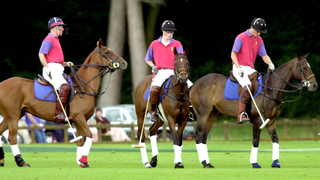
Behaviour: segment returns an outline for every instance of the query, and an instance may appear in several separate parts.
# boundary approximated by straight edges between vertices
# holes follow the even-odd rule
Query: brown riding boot
[[[68,84],[65,83],[60,86],[59,95],[62,105],[64,106],[67,100],[69,92],[70,92],[70,88],[69,84]],[[58,100],[57,99],[56,106],[56,116],[53,118],[58,122],[65,122],[65,116],[63,112],[62,108]],[[72,117],[68,117],[69,120],[73,118]]]
[[[250,120],[248,115],[245,111],[246,105],[246,103],[248,103],[250,99],[250,95],[248,91],[247,87],[243,87],[240,94],[239,105],[237,120],[238,124],[241,124],[245,122],[249,122]],[[251,89],[251,86],[248,87]]]
[[[161,88],[162,87],[156,86],[152,86],[151,89],[150,94],[150,98],[149,100],[151,104],[151,111],[150,113],[152,117],[151,116],[151,121],[156,122],[158,121],[158,117],[155,111],[156,111],[156,107],[158,104],[160,96],[159,98],[159,96]]]

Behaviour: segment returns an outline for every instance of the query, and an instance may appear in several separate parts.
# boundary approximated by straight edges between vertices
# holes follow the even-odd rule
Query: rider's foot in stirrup
[[[250,120],[247,113],[245,112],[243,112],[239,114],[237,118],[237,123],[239,124],[243,124],[245,122],[250,122]]]
[[[67,120],[64,115],[65,114],[59,114],[54,117],[54,118],[56,122],[60,122],[65,124],[69,122]],[[69,120],[72,120],[74,118],[72,117],[68,117]]]

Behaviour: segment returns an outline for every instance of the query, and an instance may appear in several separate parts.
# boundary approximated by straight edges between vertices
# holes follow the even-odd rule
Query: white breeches
[[[161,86],[164,82],[169,76],[174,75],[174,70],[170,69],[161,69],[161,71],[160,69],[155,77],[154,77],[152,85],[153,87],[153,85],[161,87]],[[188,78],[187,83],[189,89],[193,84]]]
[[[59,63],[48,63],[49,68],[51,72],[51,78],[47,75],[43,68],[42,74],[45,79],[51,83],[53,83],[54,86],[56,90],[59,90],[60,86],[65,83],[67,83],[67,82],[63,77],[64,67]],[[51,79],[52,77],[52,81]]]
[[[244,89],[245,85],[251,85],[251,80],[250,82],[249,75],[250,75],[255,72],[257,71],[250,66],[244,66],[240,65],[242,70],[243,70],[243,77],[241,77],[238,73],[238,69],[237,69],[235,64],[234,64],[232,69],[234,77],[238,80],[239,83]]]

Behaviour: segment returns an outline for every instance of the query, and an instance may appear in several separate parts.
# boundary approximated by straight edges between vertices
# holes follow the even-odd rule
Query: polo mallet
[[[69,120],[65,110],[63,106],[59,96],[56,89],[54,88],[54,84],[51,77],[50,73],[48,73],[46,74],[50,77],[51,81],[50,83],[53,85],[53,91],[54,91],[59,102],[61,107],[62,107],[63,112],[65,116],[65,121],[67,121],[69,125],[69,126],[72,130],[72,132],[74,139],[73,139],[68,142],[72,143],[77,141],[83,138],[81,137],[83,136],[80,136],[76,137],[72,127]]]
[[[150,89],[150,93],[149,93],[147,102],[146,107],[144,118],[143,125],[142,124],[142,129],[139,141],[139,145],[132,145],[133,148],[143,148],[147,147],[144,145],[140,145],[142,138],[142,137],[144,130],[145,123],[148,107],[149,102],[151,91]],[[153,74],[153,76],[151,84],[152,86],[153,79],[157,73],[154,69]]]
[[[144,148],[147,146],[143,145],[140,145],[141,144],[142,136],[144,131],[144,127],[147,113],[148,107],[150,96],[151,91],[148,96],[148,98],[145,112],[144,119],[141,132],[139,141],[139,145],[133,145],[131,146],[134,148]]]
[[[264,121],[264,119],[260,112],[258,107],[250,90],[250,89],[246,83],[246,86],[248,90],[252,100],[260,116],[262,122],[262,126],[261,124],[260,129],[263,129],[270,120],[269,118]]]

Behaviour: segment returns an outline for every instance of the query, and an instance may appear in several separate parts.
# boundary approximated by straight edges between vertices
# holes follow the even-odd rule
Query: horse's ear
[[[302,58],[298,52],[297,51],[297,56],[298,60],[302,60]]]
[[[184,52],[184,55],[187,56],[189,52],[188,46]]]
[[[174,47],[174,53],[176,57],[179,53],[177,51],[176,47]]]
[[[103,44],[101,37],[97,43],[97,46],[100,50]]]
[[[308,52],[307,54],[303,56],[303,59],[307,59],[307,58],[309,54]]]

